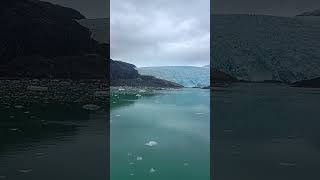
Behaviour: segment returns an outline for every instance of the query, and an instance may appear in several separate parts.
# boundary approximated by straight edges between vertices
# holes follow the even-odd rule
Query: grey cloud
[[[210,0],[170,0],[111,0],[111,7],[111,58],[121,60],[135,64],[139,66],[179,65],[204,65],[209,64],[210,44]]]

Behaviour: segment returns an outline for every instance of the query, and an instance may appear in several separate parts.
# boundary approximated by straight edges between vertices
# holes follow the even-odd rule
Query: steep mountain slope
[[[139,73],[143,75],[151,75],[161,79],[163,79],[177,83],[182,85],[185,87],[205,87],[210,85],[210,68],[206,67],[181,66],[164,66],[160,67],[144,67],[138,68]]]
[[[83,26],[87,27],[92,33],[92,38],[101,43],[109,43],[110,32],[109,19],[107,18],[100,18],[96,19],[81,19],[77,21]]]
[[[211,15],[212,53],[212,58],[211,63],[216,68],[241,80],[257,81],[270,80],[279,80],[285,82],[293,82],[298,80],[315,78],[320,76],[320,18],[314,17],[278,17],[259,15]]]
[[[101,45],[91,37],[91,32],[86,28],[80,25],[76,20],[86,18],[75,10],[46,2],[35,0],[4,0],[0,2],[0,22],[1,26],[0,41],[0,76],[3,78],[105,78],[106,70],[106,57],[109,57],[108,45]]]
[[[134,86],[145,87],[153,87],[174,88],[180,88],[183,87],[179,84],[166,80],[156,78],[156,77],[144,75],[139,74],[139,73],[136,69],[135,65],[119,61],[110,60],[110,77],[111,83],[110,81],[111,86],[131,86],[136,87]]]

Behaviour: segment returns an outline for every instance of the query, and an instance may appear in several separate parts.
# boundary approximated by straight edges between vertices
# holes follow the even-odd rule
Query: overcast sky
[[[210,0],[120,0],[112,0],[111,3],[111,52],[111,58],[127,62],[132,63],[139,67],[144,66],[162,66],[183,65],[201,66],[209,64],[210,50]]]

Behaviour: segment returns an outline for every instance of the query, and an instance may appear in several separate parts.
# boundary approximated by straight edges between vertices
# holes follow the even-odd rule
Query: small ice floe
[[[134,176],[133,172],[132,174],[131,172],[130,176]]]
[[[138,91],[140,92],[138,93],[145,93],[147,91],[143,89],[142,89]]]
[[[155,168],[151,168],[149,172],[151,173],[155,173],[156,171],[156,169]]]
[[[205,113],[197,112],[199,113],[194,113],[197,115],[203,115]]]
[[[189,163],[186,162],[182,165],[186,166],[189,166]]]
[[[125,89],[124,88],[120,88],[117,90],[121,91],[125,91]]]
[[[12,131],[18,131],[20,129],[18,128],[12,128],[8,130]]]
[[[131,156],[132,156],[132,153],[129,153],[126,155]]]
[[[17,108],[15,109],[21,109],[25,107],[21,105],[17,105],[13,107]]]
[[[30,113],[30,111],[26,111],[23,113],[28,114]]]
[[[92,104],[86,104],[88,105],[83,105],[82,108],[88,110],[94,111],[100,109],[100,106]]]
[[[29,86],[28,85],[27,90],[34,91],[47,91],[48,89],[48,87],[38,86]]]
[[[14,116],[9,116],[9,118],[13,119],[14,118],[16,117]]]
[[[21,169],[19,170],[18,171],[18,172],[23,173],[27,173],[32,172],[32,169]]]
[[[143,157],[139,156],[137,156],[136,160],[139,161],[143,160]]]
[[[116,117],[120,117],[122,115],[115,115]]]
[[[141,97],[141,95],[140,94],[136,94],[136,97]]]
[[[3,175],[0,175],[0,179],[6,179],[7,177]]]
[[[235,144],[230,147],[234,149],[236,148],[239,148],[240,146],[240,144]]]
[[[280,166],[288,167],[292,167],[296,166],[296,163],[288,162],[280,162],[280,164],[279,162]]]
[[[156,146],[158,143],[155,141],[150,141],[148,142],[144,145],[151,146]]]

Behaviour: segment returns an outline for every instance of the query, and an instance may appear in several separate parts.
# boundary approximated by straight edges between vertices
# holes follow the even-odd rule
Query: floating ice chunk
[[[133,172],[132,174],[131,172],[130,176],[134,176]]]
[[[30,113],[30,111],[26,111],[23,113],[28,114]]]
[[[122,115],[115,115],[116,117],[120,117]]]
[[[100,109],[100,106],[92,104],[86,104],[88,105],[83,105],[82,108],[87,110],[91,110],[92,111]]]
[[[147,91],[143,89],[142,89],[138,91],[140,92],[138,93],[145,93]]]
[[[21,105],[17,105],[13,107],[17,108],[15,109],[21,109],[25,107]]]
[[[148,142],[144,145],[150,146],[154,146],[158,144],[156,141],[150,141]]]
[[[22,170],[18,170],[18,172],[23,173],[27,173],[32,172],[32,169],[20,169]]]
[[[48,89],[48,87],[38,86],[29,86],[28,85],[27,90],[34,91],[47,91]]]
[[[16,128],[12,128],[8,130],[14,131],[18,131],[20,129]]]
[[[136,97],[141,97],[141,95],[140,94],[136,94]]]
[[[188,166],[190,165],[186,162],[182,165],[187,166]]]
[[[151,173],[155,173],[156,172],[155,168],[151,168],[149,172]]]
[[[136,160],[139,161],[143,160],[143,157],[137,156]]]
[[[122,88],[117,89],[120,91],[124,91],[126,89]]]
[[[16,117],[14,116],[8,116],[12,119]]]
[[[203,113],[202,113],[199,112],[194,114],[198,115],[203,115],[205,113]]]
[[[282,166],[288,167],[292,167],[296,166],[296,163],[286,162],[280,162],[279,164]]]
[[[131,156],[132,156],[132,153],[129,153],[126,155]]]

